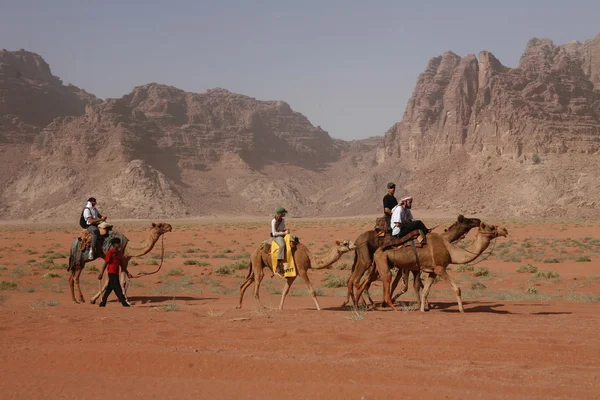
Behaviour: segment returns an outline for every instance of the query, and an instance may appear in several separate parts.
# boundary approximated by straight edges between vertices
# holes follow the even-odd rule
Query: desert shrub
[[[221,276],[231,276],[236,274],[237,269],[233,264],[229,264],[227,265],[223,265],[215,268],[214,271],[216,275]]]
[[[559,260],[555,258],[549,258],[551,259],[546,259],[542,262],[547,263],[560,263],[560,260]]]
[[[472,291],[473,290],[482,290],[487,288],[483,283],[479,282],[472,282],[470,287]]]
[[[575,259],[576,262],[591,262],[591,260],[589,256],[580,256]]]
[[[538,292],[537,288],[533,287],[534,286],[530,286],[526,289],[526,293],[529,294],[538,294]]]
[[[17,290],[18,285],[17,282],[11,281],[0,281],[0,290]]]
[[[489,274],[489,270],[485,267],[477,267],[474,272],[474,276],[488,276]]]
[[[184,272],[182,268],[172,268],[167,271],[166,276],[183,276],[184,274]]]
[[[542,270],[535,273],[533,277],[537,279],[538,278],[548,279],[559,278],[560,275],[557,272],[553,271],[546,270]]]
[[[533,273],[537,272],[537,267],[534,266],[530,264],[526,264],[528,265],[523,265],[518,268],[517,268],[516,272],[521,273]]]
[[[324,286],[328,288],[334,288],[343,287],[347,286],[347,277],[342,276],[337,274],[327,273],[326,272]]]
[[[474,271],[474,267],[471,265],[460,264],[456,269],[456,272],[472,272]]]

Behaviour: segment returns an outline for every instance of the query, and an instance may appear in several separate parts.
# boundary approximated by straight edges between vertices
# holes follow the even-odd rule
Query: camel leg
[[[433,273],[428,273],[427,275],[426,273],[424,287],[421,292],[421,303],[420,310],[421,312],[425,312],[425,305],[428,304],[427,301],[427,297],[429,293],[431,287],[433,283],[435,278],[435,274]]]
[[[436,266],[434,270],[435,270],[436,274],[438,275],[448,283],[450,284],[454,291],[457,298],[458,307],[460,312],[464,314],[464,310],[461,297],[461,290],[459,286],[455,282],[448,274],[445,268],[440,266]]]
[[[263,273],[262,267],[259,271],[255,271],[255,279],[254,296],[259,306],[260,307],[264,307],[261,302],[259,296],[260,285],[262,280],[264,276],[264,271]]]
[[[81,302],[85,302],[80,286],[80,276],[83,270],[83,268],[79,268],[75,273],[74,278],[74,285],[76,285],[78,291],[79,297],[79,301]]]
[[[283,310],[283,307],[285,299],[292,285],[296,278],[297,277],[287,277],[286,280],[286,284],[282,292],[281,302],[280,303],[279,310]]]
[[[350,299],[354,300],[354,279],[355,271],[352,271],[351,275],[350,276],[347,281],[347,293],[346,300],[342,303],[341,307],[345,307],[350,301]]]
[[[391,283],[392,275],[391,271],[389,269],[383,273],[380,277],[381,280],[383,285],[383,295],[384,303],[385,303],[395,311],[396,311],[396,309],[393,304],[391,297],[391,291],[390,287]]]
[[[302,280],[304,281],[313,300],[318,311],[319,310],[320,312],[321,308],[317,299],[316,293],[308,276],[307,270],[303,270],[299,269],[298,272]]]
[[[362,296],[363,292],[367,291],[370,287],[371,283],[378,279],[379,274],[377,270],[374,265],[369,269],[368,273],[369,272],[367,277],[358,288],[357,292],[355,296],[355,303],[353,304],[357,305],[360,300]]]
[[[79,266],[75,267],[74,266],[75,270],[70,271],[69,279],[69,283],[70,291],[72,296],[72,300],[74,303],[78,303],[79,302],[75,299],[74,286],[74,276],[76,272],[79,268]]]
[[[400,291],[400,293],[393,297],[392,300],[394,302],[396,301],[398,297],[399,297],[406,292],[408,288],[409,270],[407,270],[403,269],[397,273],[392,284],[391,291],[392,296],[400,280],[401,279],[402,279],[402,283]]]
[[[108,279],[106,279],[99,292],[90,299],[90,303],[92,304],[96,304],[95,303],[100,296],[104,293],[107,288],[108,284]]]
[[[123,295],[127,304],[132,305],[129,301],[127,297],[128,282],[128,278],[125,272],[121,271],[119,278],[120,282],[121,290],[122,288]]]
[[[239,305],[235,308],[241,309],[242,307],[243,298],[246,290],[254,281],[254,274],[251,274],[249,278],[247,278],[245,282],[240,286],[240,294]]]
[[[421,307],[421,290],[423,286],[423,284],[420,275],[421,275],[419,271],[412,271],[413,273],[413,289],[415,293],[415,295],[417,299],[417,308],[420,309]],[[426,305],[426,310],[428,310],[428,305]]]

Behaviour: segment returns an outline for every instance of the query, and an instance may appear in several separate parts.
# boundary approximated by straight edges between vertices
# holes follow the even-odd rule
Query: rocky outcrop
[[[433,208],[449,206],[481,211],[480,207],[485,205],[486,211],[496,215],[526,214],[540,216],[577,215],[597,215],[600,202],[600,191],[578,187],[575,194],[573,184],[597,167],[600,150],[600,89],[598,85],[600,70],[600,35],[585,43],[573,42],[558,46],[548,39],[530,39],[517,69],[505,67],[490,52],[482,51],[477,59],[473,54],[462,58],[451,53],[432,59],[418,81],[403,118],[386,133],[384,149],[387,161],[412,167],[413,173],[409,187],[425,200],[423,206]],[[554,202],[567,196],[590,200],[564,207]]]
[[[72,85],[65,86],[60,79],[52,75],[49,65],[39,55],[23,50],[12,52],[5,50],[0,50],[0,143],[11,143],[15,144],[32,141],[35,135],[55,118],[61,116],[76,116],[84,114],[85,105],[98,102],[94,96]]]
[[[474,154],[485,152],[517,158],[536,154],[559,153],[596,154],[600,149],[600,91],[597,86],[600,72],[600,35],[593,40],[583,44],[576,42],[557,47],[548,39],[530,39],[517,69],[504,67],[489,51],[480,52],[478,61],[473,54],[461,58],[450,52],[431,60],[419,79],[402,120],[388,131],[385,138],[385,149],[388,156],[416,160],[450,154],[458,149]]]

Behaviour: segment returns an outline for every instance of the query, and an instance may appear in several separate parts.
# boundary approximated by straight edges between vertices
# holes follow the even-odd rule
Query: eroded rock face
[[[14,143],[31,142],[36,134],[56,117],[63,116],[75,116],[82,115],[87,104],[98,102],[95,97],[72,85],[65,86],[60,79],[52,75],[49,65],[39,55],[23,50],[12,52],[5,50],[0,50],[0,143]]]
[[[430,60],[425,72],[421,74],[401,122],[393,126],[386,135],[386,151],[389,155],[416,160],[450,154],[457,149],[463,149],[472,155],[482,152],[519,157],[525,154],[568,153],[594,154],[600,150],[600,91],[597,87],[600,70],[600,36],[584,44],[573,42],[559,47],[547,39],[530,39],[517,69],[504,67],[490,52],[482,51],[478,60],[471,54],[462,59],[451,52]]]
[[[572,183],[598,166],[600,151],[600,89],[598,83],[600,71],[600,35],[585,43],[573,42],[558,46],[547,39],[530,39],[517,69],[505,67],[490,52],[482,51],[477,59],[472,55],[461,58],[451,53],[432,59],[419,78],[402,120],[385,134],[385,150],[387,158],[398,158],[401,165],[411,165],[414,171],[413,180],[408,186],[425,198],[423,206],[434,208],[450,205],[500,215],[539,215],[597,215],[600,192],[595,190],[573,187]],[[574,207],[575,201],[555,203],[556,199],[572,196],[593,200],[579,202],[580,206]]]

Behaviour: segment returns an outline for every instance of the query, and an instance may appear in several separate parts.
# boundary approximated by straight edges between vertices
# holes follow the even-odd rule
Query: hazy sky
[[[0,0],[0,48],[15,50],[22,48],[41,54],[64,83],[73,83],[100,97],[121,97],[137,85],[156,82],[172,85],[187,91],[201,92],[214,86],[266,100],[283,100],[337,138],[351,139],[383,134],[392,124],[400,120],[417,78],[429,59],[450,50],[462,56],[485,49],[495,54],[505,65],[516,66],[528,39],[534,36],[549,38],[560,44],[576,39],[583,41],[600,33],[600,0],[436,1],[273,0],[205,1],[54,0],[50,1]]]

